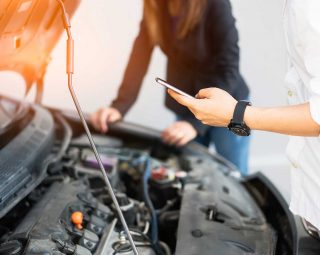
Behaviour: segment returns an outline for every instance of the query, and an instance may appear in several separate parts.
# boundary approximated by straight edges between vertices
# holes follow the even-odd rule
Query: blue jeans
[[[249,147],[250,137],[244,137],[238,136],[234,134],[226,128],[216,127],[210,127],[207,131],[203,136],[199,136],[194,140],[207,147],[214,143],[217,152],[222,156],[234,164],[240,171],[243,176],[247,175],[248,171],[248,163]]]

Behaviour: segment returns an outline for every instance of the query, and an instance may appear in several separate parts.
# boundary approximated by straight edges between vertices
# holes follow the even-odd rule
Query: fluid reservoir
[[[176,172],[172,170],[164,167],[158,167],[160,168],[153,169],[151,175],[150,182],[149,180],[151,198],[153,201],[156,208],[157,209],[161,208],[166,205],[167,201],[176,198],[178,190],[177,186],[179,183],[176,178],[175,173]]]

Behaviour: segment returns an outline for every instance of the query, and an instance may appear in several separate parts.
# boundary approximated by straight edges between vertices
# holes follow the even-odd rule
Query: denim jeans
[[[210,127],[207,131],[203,136],[199,136],[194,140],[207,147],[214,145],[217,152],[226,159],[233,163],[239,170],[243,176],[247,175],[248,171],[248,163],[249,149],[250,137],[244,137],[238,136],[234,134],[226,128],[216,127]]]

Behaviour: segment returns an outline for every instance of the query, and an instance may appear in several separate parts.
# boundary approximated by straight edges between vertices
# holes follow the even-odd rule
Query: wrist
[[[261,125],[260,118],[262,115],[262,108],[255,107],[251,106],[248,106],[245,111],[244,116],[244,121],[249,128],[253,130],[257,130],[261,129]]]
[[[251,106],[251,103],[249,101],[241,100],[237,102],[237,103],[234,110],[233,116],[228,126],[228,129],[235,134],[241,136],[249,136],[251,132],[250,128],[245,121],[244,117],[245,113],[246,110],[248,106]]]

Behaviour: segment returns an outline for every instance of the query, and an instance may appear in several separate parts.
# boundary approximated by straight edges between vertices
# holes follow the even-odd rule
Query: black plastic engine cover
[[[195,180],[199,180],[199,183],[195,182],[187,183],[185,187],[181,209],[177,238],[177,243],[176,254],[190,255],[207,254],[229,254],[227,255],[252,254],[267,255],[274,254],[276,245],[276,237],[275,233],[267,223],[262,213],[250,196],[240,183],[232,177],[228,177],[220,171],[214,170],[215,164],[206,161],[200,162],[194,159],[193,164],[194,171],[191,172]]]

